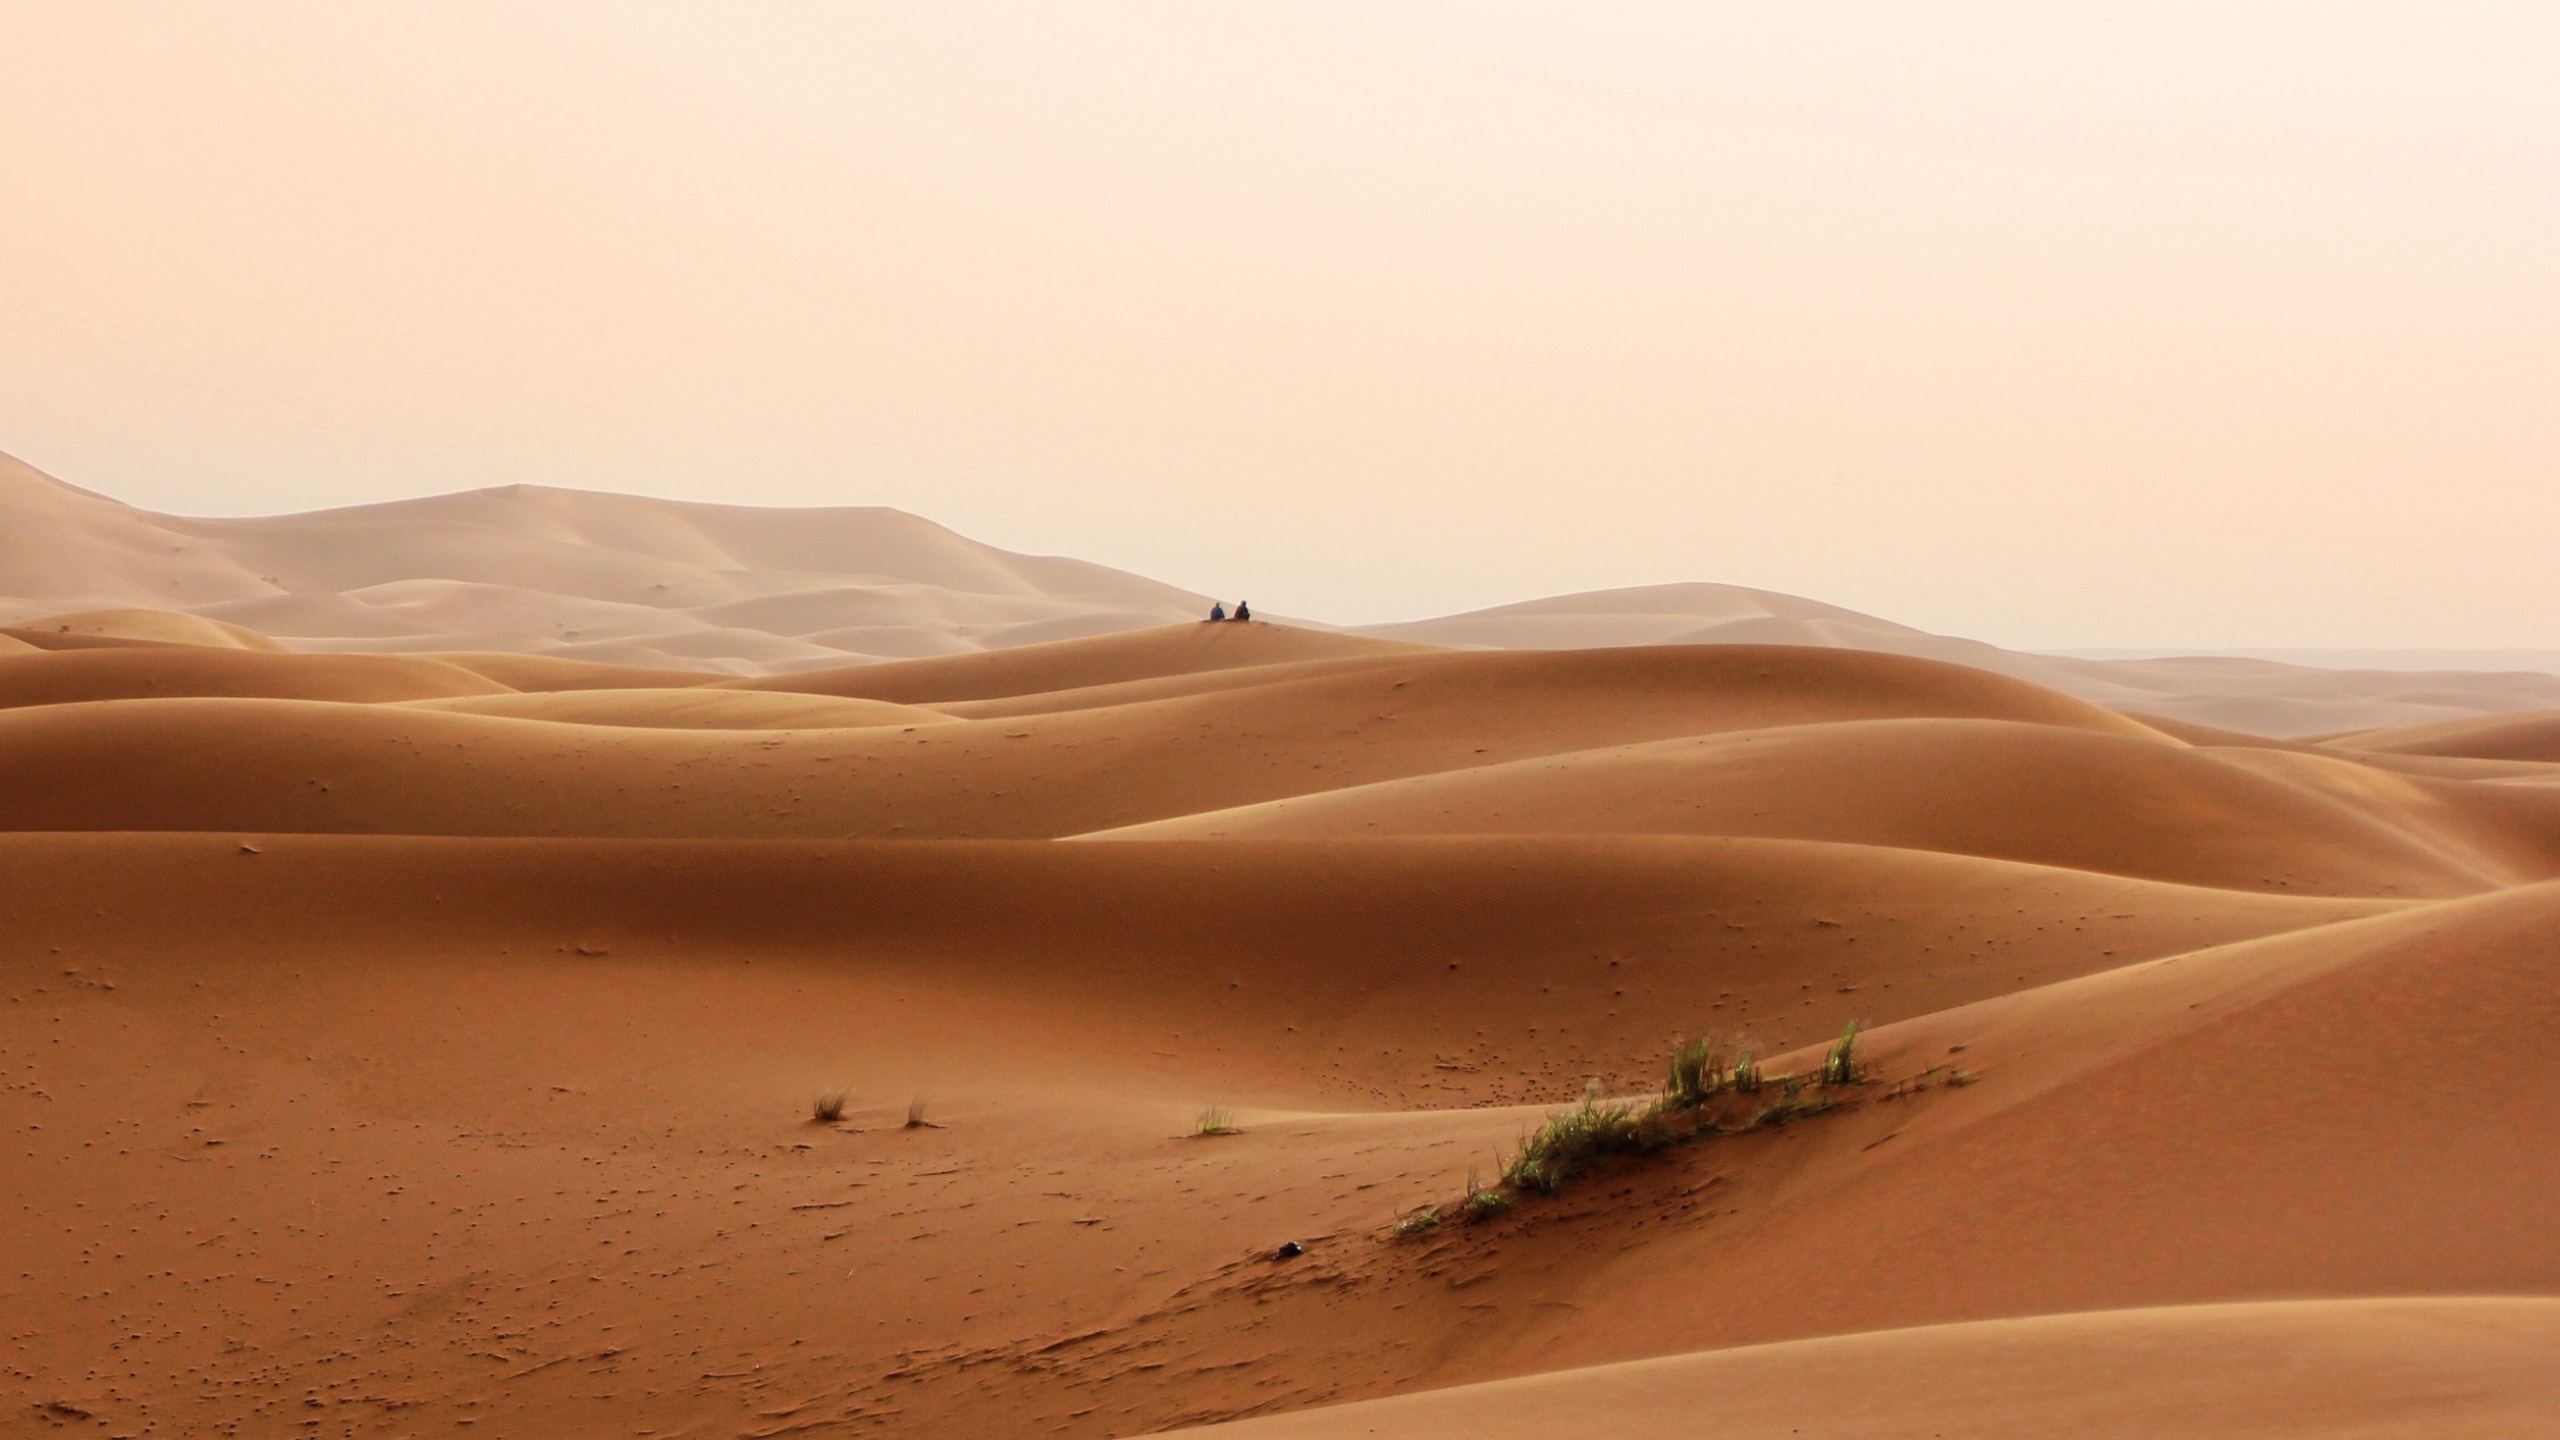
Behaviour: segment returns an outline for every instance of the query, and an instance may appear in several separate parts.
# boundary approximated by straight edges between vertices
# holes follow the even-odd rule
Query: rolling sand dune
[[[1952,664],[1895,626],[1758,596],[1700,645],[1663,616],[1733,599],[1692,593],[1597,606],[1582,649],[1449,648],[1281,626],[1160,623],[1144,581],[985,549],[883,511],[810,522],[611,498],[508,491],[281,521],[177,522],[0,470],[0,496],[68,527],[72,567],[0,530],[8,573],[94,584],[0,652],[1,1433],[179,1434],[1207,1435],[2533,1434],[2560,1401],[2545,1355],[2560,1331],[2560,801],[2541,716],[2279,742],[2177,706],[2150,722],[1991,663]],[[1766,1056],[1766,1085],[1708,1096],[1681,1141],[1603,1160],[1546,1194],[1504,1165],[1576,1102],[1647,1104],[1682,1036]],[[219,627],[251,613],[380,630],[354,655],[264,646]],[[1857,1075],[1823,1075],[1824,1046],[1855,1020]],[[854,632],[920,657],[846,666]],[[542,596],[592,603],[573,638]],[[1489,647],[1511,615],[1440,638]]]
[[[1992,857],[2200,885],[2338,894],[2461,895],[2560,873],[2560,809],[2536,795],[2523,807],[2456,787],[2359,770],[2271,776],[2263,770],[2323,765],[2278,755],[2262,766],[2229,762],[2215,751],[2088,731],[1987,720],[1883,720],[1797,726],[1598,750],[1380,783],[1162,821],[1090,837],[1120,839],[1539,833],[1715,834],[1817,839]]]
[[[476,673],[437,660],[407,657],[332,657],[230,652],[177,645],[0,657],[0,709],[143,698],[216,696],[338,701],[365,703],[500,694],[506,688]]]
[[[777,511],[517,486],[303,515],[213,520],[154,515],[63,483],[0,455],[0,628],[80,611],[96,644],[126,637],[327,652],[513,652],[712,677],[837,670],[858,662],[930,660],[1145,629],[1204,615],[1208,597],[1084,562],[998,551],[901,512],[872,508]],[[1293,631],[1291,656],[1353,654],[1359,636],[1408,647],[1519,650],[1743,644],[1840,648],[1927,658],[2001,673],[2102,705],[2254,734],[2310,736],[2560,706],[2560,674],[2523,670],[2385,670],[2311,666],[2240,657],[2096,659],[2014,652],[1775,592],[1703,583],[1592,592],[1335,634]],[[905,701],[936,672],[931,667],[822,682],[828,693]],[[1021,669],[971,670],[991,698],[1066,687],[1035,675],[1037,661]],[[2535,651],[2481,663],[2530,663]],[[1146,669],[1115,680],[1179,673]]]
[[[1925,1440],[1939,1436],[2046,1438],[2066,1414],[2071,1435],[2095,1437],[2502,1437],[2532,1433],[2560,1411],[2560,1375],[2547,1362],[2560,1337],[2560,1303],[2536,1298],[2265,1303],[2125,1311],[1981,1322],[1785,1343],[1567,1371],[1188,1431],[1204,1440],[1320,1440],[1360,1436],[1557,1440],[1694,1435],[1708,1416],[1715,1434],[1759,1439],[1814,1434],[1845,1440]]]
[[[316,1388],[334,1419],[411,1425],[490,1411],[534,1430],[586,1430],[624,1413],[753,1419],[774,1384],[817,1388],[876,1373],[936,1335],[992,1347],[1078,1327],[1089,1306],[1143,1312],[1270,1236],[1362,1227],[1460,1161],[1451,1136],[1508,1141],[1520,1111],[1385,1109],[1570,1094],[1596,1055],[1649,1063],[1670,1014],[1818,1035],[1847,1004],[1921,1013],[2038,980],[2394,907],[2189,890],[1941,857],[1762,842],[1432,841],[1265,847],[609,842],[101,835],[15,837],[0,875],[14,927],[2,1045],[30,1067],[1,1101],[23,1142],[11,1186],[63,1224],[14,1294],[64,1297],[26,1352],[68,1399],[120,1420],[172,1412],[194,1425],[295,1415]],[[1180,1140],[1201,1097],[1246,1092],[1285,1104],[1232,1143]],[[801,1090],[853,1085],[855,1128],[810,1127]],[[154,1362],[94,1366],[127,1333],[151,1336]],[[901,1133],[895,1117],[921,1088],[944,1129]],[[1036,1376],[1030,1386],[984,1423],[1009,1431],[1038,1406]],[[587,1373],[610,1348],[629,1378],[601,1397]],[[566,1353],[586,1368],[495,1379]],[[220,1369],[241,1382],[200,1388],[184,1367]]]
[[[173,610],[274,638],[292,649],[420,652],[487,649],[532,652],[648,667],[755,672],[947,653],[1126,630],[1205,614],[1207,598],[1083,561],[1004,553],[904,513],[869,507],[791,513],[518,486],[297,516],[218,521],[149,514],[65,484],[0,455],[0,622],[103,608]]]
[[[669,729],[728,729],[743,730],[832,729],[942,722],[953,718],[933,710],[888,702],[793,694],[742,692],[696,687],[680,689],[583,690],[534,694],[507,694],[409,702],[408,708],[570,724]]]
[[[2348,735],[2329,742],[2335,748],[2354,752],[2560,763],[2560,712],[2549,711],[2514,715],[2496,715]]]
[[[1003,699],[1171,677],[1184,677],[1311,661],[1380,659],[1429,653],[1418,647],[1261,623],[1218,625],[1194,622],[1087,639],[1024,646],[990,654],[892,662],[766,678],[718,682],[728,687],[917,702]]]
[[[2132,737],[2154,732],[2084,703],[1959,667],[1848,652],[1712,647],[1679,650],[1415,656],[1403,670],[1372,670],[1123,707],[975,722],[764,734],[545,724],[488,716],[277,700],[175,699],[0,710],[0,823],[19,829],[294,830],[340,833],[1051,838],[1325,789],[1643,739],[1877,715],[1996,715]]]
[[[1932,658],[2010,675],[2115,708],[2241,731],[2284,736],[2338,729],[2417,724],[2472,714],[2560,706],[2560,675],[2540,672],[2459,672],[2322,668],[2236,657],[2095,660],[2007,651],[1975,641],[1941,636],[1800,597],[1725,585],[1681,584],[1567,595],[1419,622],[1359,627],[1359,633],[1420,643],[1471,648],[1544,649],[1726,643],[1834,646]]]

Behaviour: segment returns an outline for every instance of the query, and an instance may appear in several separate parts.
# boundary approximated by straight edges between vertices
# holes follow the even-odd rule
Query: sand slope
[[[223,696],[369,703],[506,693],[507,688],[479,674],[433,659],[406,657],[323,657],[155,645],[0,657],[0,709],[130,699]]]
[[[756,671],[944,653],[1123,630],[1205,614],[1207,598],[1083,561],[1012,554],[967,540],[919,518],[880,508],[771,511],[519,486],[295,516],[213,520],[152,515],[70,486],[0,455],[0,621],[103,608],[171,609],[274,637],[297,649],[375,651],[516,650],[649,666]]]
[[[2464,894],[2560,873],[2560,809],[2546,803],[2284,756],[2233,763],[2224,753],[2121,735],[2004,721],[1908,719],[1815,724],[1596,750],[1331,791],[1105,832],[1092,839],[1233,838],[1505,833],[1689,833],[1821,839],[1994,857],[2197,884],[2339,893]]]
[[[214,520],[153,515],[78,489],[0,455],[0,625],[68,612],[160,613],[110,627],[177,639],[180,623],[240,643],[329,652],[515,652],[689,673],[760,675],[967,654],[1144,629],[1205,615],[1208,597],[1096,565],[999,551],[898,511],[857,507],[779,511],[517,486],[303,515]],[[1716,584],[1682,584],[1561,596],[1424,621],[1359,627],[1358,634],[1413,645],[1494,650],[1743,644],[1847,648],[1935,659],[2009,675],[2108,706],[2253,733],[2309,736],[2560,705],[2560,675],[2522,670],[2409,672],[2308,666],[2232,657],[2108,660],[2011,652],[1793,596]]]
[[[2560,1300],[2436,1299],[2214,1305],[1990,1321],[1753,1347],[1552,1373],[1182,1432],[1216,1440],[1316,1440],[1466,1436],[1487,1440],[1694,1436],[1704,1421],[1720,1436],[1777,1437],[1813,1434],[1845,1440],[1926,1440],[1940,1436],[2044,1438],[2059,1432],[2095,1437],[2500,1437],[2532,1433],[2560,1412],[2560,1375],[2547,1362],[2560,1337]]]
[[[1434,649],[1270,626],[1186,624],[745,683],[540,654],[311,655],[180,640],[132,633],[44,632],[0,668],[0,1313],[10,1317],[0,1428],[85,1433],[1130,1435],[1271,1416],[1236,1433],[2013,1433],[2489,1434],[2548,1409],[2560,1192],[2560,792],[2537,760],[2256,737],[2181,720],[2154,725],[2007,674],[1860,649],[1726,644],[1542,652]],[[1715,1104],[1736,1131],[1617,1161],[1489,1220],[1394,1237],[1388,1222],[1455,1199],[1576,1096],[1645,1094],[1679,1036],[1747,1041],[1797,1084],[1853,1019],[1865,1075],[1792,1124],[1742,1128],[1787,1082]],[[436,514],[616,553],[797,564],[784,536],[495,499]],[[997,586],[958,554],[942,580]]]
[[[1848,652],[1717,647],[1651,651],[1417,655],[1396,670],[1376,669],[1129,706],[963,723],[768,734],[539,724],[488,716],[273,700],[177,699],[0,711],[0,822],[21,829],[311,830],[343,833],[1055,837],[1331,788],[1634,740],[1876,715],[1994,716],[2136,737],[2154,732],[2084,703],[1960,667]]]
[[[2538,711],[2529,713],[2468,718],[2394,729],[2370,731],[2340,737],[2330,742],[2333,748],[2354,752],[2560,763],[2560,711]]]

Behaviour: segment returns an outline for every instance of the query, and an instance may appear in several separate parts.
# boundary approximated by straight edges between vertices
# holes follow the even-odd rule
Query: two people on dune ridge
[[[1249,602],[1240,601],[1232,617],[1228,615],[1222,602],[1213,601],[1212,609],[1208,617],[1208,622],[1234,621],[1249,622],[1251,618]]]

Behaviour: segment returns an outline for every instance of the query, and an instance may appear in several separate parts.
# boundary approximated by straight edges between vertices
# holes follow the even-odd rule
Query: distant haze
[[[256,0],[128,8],[21,0],[0,32],[0,450],[152,511],[256,515],[524,482],[748,505],[894,505],[1011,551],[1071,555],[1278,613],[1383,623],[1574,591],[1698,580],[1766,588],[2013,647],[2553,650],[2560,625],[2560,10],[2496,4],[1776,5],[297,5]]]

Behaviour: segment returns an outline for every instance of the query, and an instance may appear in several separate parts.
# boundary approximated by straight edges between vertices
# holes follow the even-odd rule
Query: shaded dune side
[[[1860,721],[1667,740],[1392,781],[1150,823],[1093,839],[1300,837],[1491,833],[1693,833],[1817,839],[1977,855],[2194,884],[2337,894],[2465,895],[2560,872],[2560,807],[2549,796],[2477,795],[2477,787],[2381,774],[2323,758],[2208,750],[2056,727],[1984,720],[1919,719]]]
[[[1384,669],[1107,709],[921,727],[760,733],[577,727],[421,711],[269,700],[158,700],[0,711],[0,827],[20,829],[155,829],[447,834],[746,835],[1050,838],[1378,780],[1676,735],[1878,716],[1952,714],[2025,720],[2142,737],[2153,732],[2083,702],[1958,667],[1845,651],[1618,651],[1571,655],[1420,655],[1405,669]]]
[[[957,655],[893,661],[716,682],[727,688],[773,690],[899,701],[980,700],[1243,667],[1319,660],[1440,653],[1429,647],[1263,623],[1195,624],[1166,626]]]
[[[69,650],[42,654],[0,656],[0,707],[21,707],[142,698],[220,696],[369,703],[504,693],[508,688],[486,677],[437,660],[412,657],[311,655],[154,644],[144,646]]]
[[[2149,1437],[2484,1437],[2528,1434],[2560,1412],[2560,1300],[2447,1298],[2214,1305],[2006,1319],[1789,1342],[1541,1374],[1177,1432],[1201,1440],[1415,1440],[1456,1435],[1489,1440],[1664,1440],[1699,1435],[1702,1418],[1712,1417],[1711,1434],[1757,1440],[1818,1434],[1829,1440],[1915,1440],[1942,1436],[2145,1440]]]
[[[396,837],[0,834],[0,882],[17,944],[86,964],[110,949],[139,964],[216,933],[224,950],[358,966],[519,957],[504,965],[580,964],[582,954],[696,966],[748,956],[885,970],[914,982],[918,1002],[975,1015],[952,1061],[1018,1067],[1051,1052],[1091,1071],[1208,1073],[1293,1093],[1412,1103],[1556,1098],[1595,1072],[1645,1081],[1673,1030],[1742,1029],[1780,1045],[1833,1031],[1845,1014],[1892,1020],[2150,956],[2397,910],[2391,903],[2241,895],[1954,857],[1793,842],[1627,837],[1061,846],[1036,842],[558,841]],[[1194,1036],[1187,1061],[1161,1059],[1167,1033]]]
[[[2539,711],[2463,719],[2336,737],[2325,743],[2332,748],[2344,751],[2493,760],[2560,762],[2560,711]]]

